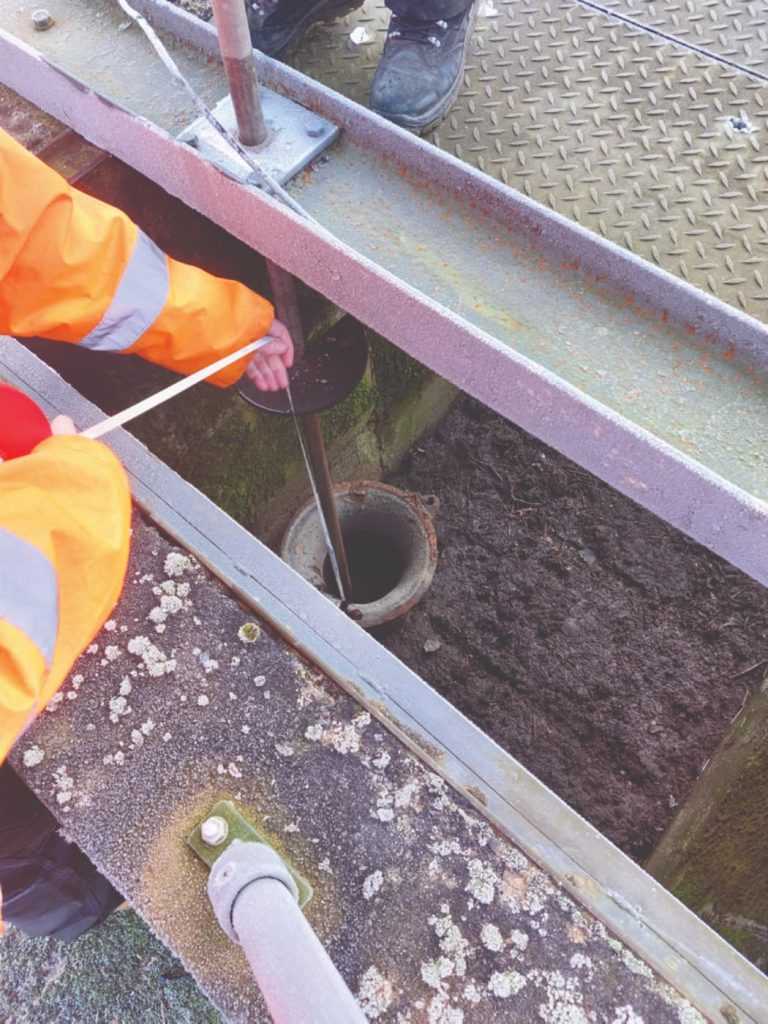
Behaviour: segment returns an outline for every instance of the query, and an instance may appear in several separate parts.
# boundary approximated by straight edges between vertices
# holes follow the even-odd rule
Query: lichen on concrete
[[[186,844],[186,836],[219,798],[234,799],[275,847],[314,887],[306,913],[370,1019],[395,1024],[481,1024],[504,1018],[574,1024],[597,1021],[672,1024],[697,1021],[696,1012],[524,855],[331,680],[288,647],[191,559],[179,577],[166,575],[174,549],[155,529],[137,518],[128,588],[112,622],[72,673],[84,677],[75,700],[63,700],[33,726],[15,754],[16,763],[44,800],[62,814],[68,834],[79,841],[179,956],[229,1021],[265,1024],[268,1018],[244,959],[216,924],[205,896],[206,869]],[[134,640],[145,635],[147,616],[167,580],[189,584],[182,608],[166,620],[161,652],[176,664],[173,671],[154,676]],[[131,713],[111,720],[111,706],[128,679]],[[260,626],[258,642],[244,645],[238,631],[251,620]],[[43,762],[25,769],[24,753],[35,748],[45,752]],[[106,643],[120,648],[115,660],[102,657]],[[58,795],[68,794],[61,812]]]

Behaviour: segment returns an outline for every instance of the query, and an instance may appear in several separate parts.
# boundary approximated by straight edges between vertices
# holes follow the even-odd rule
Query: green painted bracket
[[[313,895],[312,885],[293,867],[284,854],[262,831],[240,811],[233,801],[223,800],[215,804],[187,837],[187,843],[197,855],[210,868],[236,838],[246,842],[258,842],[270,846],[278,853],[296,883],[299,894],[299,905],[303,909]],[[226,835],[218,845],[211,845],[203,841],[201,831],[203,822],[213,816],[221,817],[229,827]]]

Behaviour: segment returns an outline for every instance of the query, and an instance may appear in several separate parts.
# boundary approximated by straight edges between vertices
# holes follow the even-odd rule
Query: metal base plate
[[[205,819],[199,821],[187,838],[187,843],[196,854],[210,869],[218,858],[236,839],[245,842],[262,843],[275,849],[274,840],[266,836],[243,812],[232,800],[221,800],[216,803],[205,817],[218,816],[227,823],[228,831],[226,836],[219,845],[213,846],[206,843],[202,837],[202,824]],[[283,850],[278,851],[297,886],[299,893],[299,904],[302,908],[312,899],[313,889],[309,882],[286,858]]]
[[[302,358],[288,371],[295,413],[299,415],[318,413],[339,403],[353,391],[364,374],[368,359],[368,344],[364,333],[358,329],[352,331],[342,322],[338,327],[307,347]],[[245,377],[237,390],[246,401],[265,411],[286,415],[291,413],[286,391],[261,392]]]
[[[253,159],[264,171],[281,184],[291,179],[329,146],[338,136],[339,128],[331,122],[305,109],[293,101],[262,86],[260,90],[264,119],[269,131],[269,139],[259,147],[246,147]],[[252,184],[259,184],[253,172],[218,132],[203,118],[199,118],[181,133],[178,138],[199,150],[202,155],[236,180]],[[227,96],[216,104],[212,113],[232,135],[237,136],[237,125],[231,98]]]

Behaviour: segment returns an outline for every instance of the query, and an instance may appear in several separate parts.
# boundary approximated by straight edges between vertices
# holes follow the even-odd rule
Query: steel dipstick
[[[259,145],[266,137],[244,0],[212,0],[214,16],[237,123],[240,141],[245,145]],[[339,595],[344,605],[352,599],[352,585],[332,483],[327,455],[318,418],[312,413],[298,417],[306,442],[305,459],[318,506],[318,512],[325,526],[329,544],[329,554],[340,591]],[[277,317],[286,325],[293,339],[296,354],[300,357],[304,354],[304,338],[294,280],[290,274],[274,263],[267,261]]]

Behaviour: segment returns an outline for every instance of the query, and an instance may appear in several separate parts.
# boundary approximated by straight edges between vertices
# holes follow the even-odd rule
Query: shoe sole
[[[298,44],[305,33],[315,24],[324,24],[329,25],[351,13],[363,6],[364,0],[345,0],[327,9],[318,18],[310,10],[291,32],[283,46],[269,54],[272,58],[279,59],[286,55]]]
[[[476,2],[473,6],[465,42],[461,70],[449,93],[429,110],[418,118],[406,116],[392,116],[372,106],[369,109],[397,125],[420,135],[425,134],[441,123],[452,107],[462,87],[467,58],[474,31],[477,7]]]

